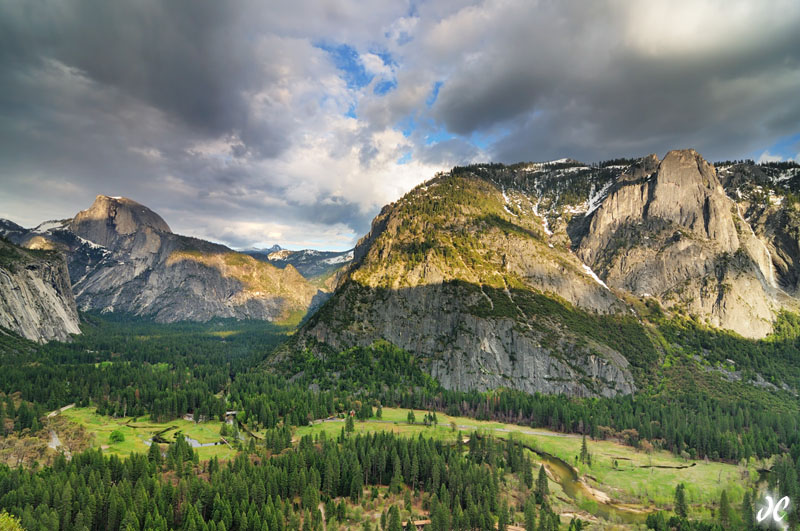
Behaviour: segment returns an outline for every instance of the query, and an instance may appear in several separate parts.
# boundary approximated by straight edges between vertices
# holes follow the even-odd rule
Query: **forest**
[[[487,392],[447,391],[424,371],[424,362],[384,341],[320,357],[298,351],[277,364],[268,356],[286,337],[286,330],[266,324],[222,320],[204,324],[161,325],[145,320],[84,314],[84,334],[67,343],[34,344],[9,334],[0,334],[2,435],[24,437],[40,431],[46,413],[68,404],[96,407],[97,414],[113,417],[148,417],[154,422],[164,422],[190,414],[197,420],[224,420],[226,411],[236,410],[238,426],[265,435],[241,445],[236,459],[199,461],[197,452],[180,437],[168,445],[153,444],[148,455],[108,456],[95,449],[46,465],[0,469],[0,507],[28,529],[322,529],[322,520],[353,524],[356,507],[382,496],[401,508],[388,507],[380,529],[398,529],[400,509],[429,516],[431,529],[483,529],[508,525],[513,515],[525,515],[527,529],[559,529],[558,520],[533,478],[538,473],[521,446],[474,436],[446,443],[424,437],[408,438],[391,434],[354,434],[344,427],[338,437],[314,436],[292,441],[292,430],[332,416],[370,418],[376,408],[395,406],[586,435],[591,440],[613,439],[635,448],[663,449],[686,458],[735,463],[752,458],[774,458],[768,481],[789,496],[798,494],[797,468],[800,461],[797,403],[779,409],[767,398],[721,396],[701,380],[680,381],[680,392],[664,384],[631,396],[583,399],[525,393],[504,389]],[[691,521],[674,514],[653,513],[646,524],[654,528],[708,529],[720,522],[706,519]],[[673,367],[675,381],[687,376]],[[511,497],[508,482],[518,486]],[[569,527],[581,528],[578,518]]]

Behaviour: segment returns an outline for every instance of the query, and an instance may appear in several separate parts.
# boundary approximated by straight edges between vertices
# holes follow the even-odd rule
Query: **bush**
[[[119,443],[124,441],[125,439],[124,435],[121,431],[117,430],[113,430],[115,431],[112,431],[109,438],[110,442],[115,443]]]
[[[9,514],[4,510],[0,515],[0,531],[25,531],[17,518]]]

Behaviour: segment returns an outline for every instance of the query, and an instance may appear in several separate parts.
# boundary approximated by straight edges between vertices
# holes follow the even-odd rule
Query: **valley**
[[[200,530],[399,529],[405,520],[425,520],[425,530],[466,529],[749,529],[766,491],[800,497],[800,322],[795,259],[800,168],[737,163],[716,168],[691,149],[614,164],[586,165],[577,161],[475,165],[442,172],[383,209],[353,251],[238,250],[173,233],[161,216],[130,199],[102,196],[74,218],[27,229],[3,220],[0,344],[0,504],[27,529],[191,529]]]
[[[693,517],[710,517],[719,500],[721,492],[725,490],[733,503],[740,504],[745,490],[759,484],[759,470],[770,468],[770,461],[753,459],[734,464],[685,459],[668,452],[638,449],[609,440],[589,440],[588,447],[592,460],[591,465],[577,461],[581,451],[581,436],[525,427],[513,424],[483,421],[437,413],[435,424],[423,421],[429,411],[384,407],[380,417],[355,421],[353,434],[388,432],[403,437],[426,437],[451,445],[461,437],[465,450],[472,436],[511,439],[525,445],[535,467],[544,464],[548,473],[554,509],[558,514],[577,514],[588,522],[625,525],[644,522],[647,514],[660,510],[670,510],[674,502],[674,485],[686,483],[690,510]],[[105,453],[124,457],[131,453],[147,453],[153,434],[169,430],[164,439],[171,440],[179,433],[186,437],[201,461],[217,458],[223,460],[233,459],[239,448],[247,448],[251,437],[242,432],[242,439],[234,448],[223,444],[204,446],[219,441],[222,423],[212,421],[200,423],[179,419],[157,424],[145,418],[114,418],[97,414],[93,408],[71,408],[60,415],[84,428],[92,447],[99,448]],[[345,418],[319,419],[293,430],[292,442],[295,446],[305,437],[336,439],[345,428]],[[526,490],[510,479],[502,484],[511,496],[524,501]],[[116,443],[108,439],[112,431],[123,434],[124,440]],[[415,423],[408,423],[409,411],[414,413]],[[266,434],[255,431],[256,443]],[[426,518],[425,511],[418,511],[417,517]],[[377,520],[381,514],[379,510],[371,516]],[[348,504],[352,511],[358,504]]]

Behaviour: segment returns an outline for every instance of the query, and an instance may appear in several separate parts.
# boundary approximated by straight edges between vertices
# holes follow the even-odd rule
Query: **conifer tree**
[[[402,531],[402,526],[399,509],[393,504],[389,511],[387,529],[387,531]]]
[[[719,520],[723,527],[727,529],[730,525],[731,509],[726,490],[723,489],[720,499]]]
[[[586,437],[585,433],[582,438],[581,450],[580,457],[580,461],[585,464],[586,464],[587,459],[588,455],[588,450],[586,438]]]
[[[537,480],[537,487],[536,491],[537,497],[538,502],[541,503],[545,500],[547,495],[549,494],[548,481],[547,475],[543,463],[540,467]]]
[[[525,503],[524,509],[525,527],[526,531],[536,531],[536,507],[535,498],[532,496],[530,496]]]
[[[688,514],[688,508],[685,491],[685,487],[683,483],[681,483],[676,487],[675,496],[675,511],[678,516],[682,518],[686,518]]]

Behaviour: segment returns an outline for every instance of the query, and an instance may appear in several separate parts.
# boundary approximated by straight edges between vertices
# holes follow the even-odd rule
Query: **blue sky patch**
[[[451,133],[450,133],[444,128],[439,128],[439,129],[425,136],[425,145],[430,145],[444,141],[450,140],[457,137]]]
[[[501,128],[489,133],[484,133],[474,132],[470,135],[469,140],[472,144],[483,150],[485,150],[491,145],[510,134],[510,129],[506,128]]]
[[[374,49],[369,52],[381,58],[384,64],[385,65],[390,67],[399,65],[397,63],[389,52],[384,50],[376,50]]]
[[[761,149],[756,152],[751,153],[750,157],[757,161],[763,152],[765,151],[774,156],[779,156],[786,160],[797,160],[800,156],[800,133],[796,134],[788,135],[780,139],[765,150]]]
[[[382,80],[376,84],[373,90],[374,94],[379,95],[383,95],[389,92],[397,87],[397,83],[396,80]]]
[[[443,81],[438,81],[434,84],[429,96],[426,100],[426,104],[429,108],[434,104],[437,99],[440,90],[443,85]]]
[[[327,52],[336,68],[342,72],[341,77],[346,81],[348,88],[360,88],[369,84],[374,77],[366,71],[360,59],[358,52],[352,47],[346,44],[332,45],[328,43],[318,43],[314,46]]]

